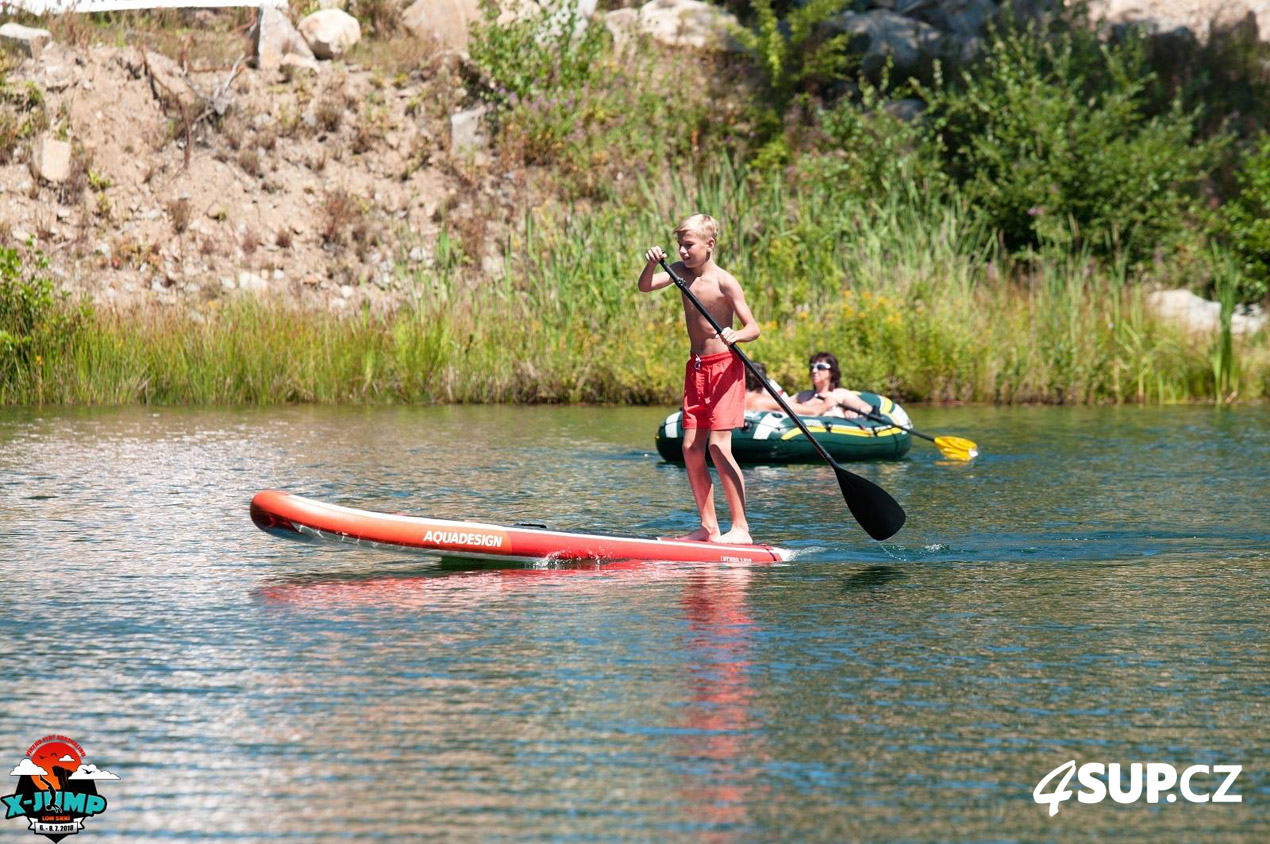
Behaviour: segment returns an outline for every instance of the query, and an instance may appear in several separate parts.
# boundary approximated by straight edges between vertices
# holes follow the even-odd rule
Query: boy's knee
[[[712,443],[709,450],[711,456],[711,460],[715,463],[716,467],[720,464],[731,464],[734,459],[731,451],[730,444],[718,444]]]

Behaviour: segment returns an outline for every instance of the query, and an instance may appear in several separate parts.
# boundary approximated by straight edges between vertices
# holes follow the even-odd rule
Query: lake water
[[[971,465],[950,464],[921,440],[903,462],[854,465],[906,505],[909,523],[891,542],[874,544],[856,527],[823,465],[746,469],[755,537],[801,551],[792,564],[748,567],[655,565],[626,569],[445,571],[427,557],[290,543],[259,532],[247,517],[251,494],[266,487],[371,509],[654,536],[695,526],[685,473],[657,459],[651,438],[665,408],[371,408],[0,411],[0,763],[16,767],[33,741],[56,732],[78,740],[91,762],[122,777],[100,784],[110,808],[85,822],[84,839],[266,841],[493,840],[916,841],[1265,841],[1270,834],[1270,500],[1270,408],[910,408],[919,430],[974,438],[985,453]],[[1128,764],[1241,765],[1233,803],[1064,802],[1053,818],[1031,796],[1040,779],[1071,759]],[[1197,777],[1193,791],[1214,794],[1224,775]],[[22,819],[8,819],[5,840],[28,840]]]

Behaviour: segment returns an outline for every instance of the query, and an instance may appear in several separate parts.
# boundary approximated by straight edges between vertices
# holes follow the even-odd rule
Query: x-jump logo
[[[18,778],[14,793],[2,797],[6,819],[25,817],[33,834],[42,835],[55,842],[84,830],[83,819],[103,813],[107,806],[106,798],[98,794],[98,781],[120,779],[115,774],[86,763],[84,749],[71,738],[60,735],[51,735],[40,739],[31,745],[26,755],[10,772],[10,776]]]

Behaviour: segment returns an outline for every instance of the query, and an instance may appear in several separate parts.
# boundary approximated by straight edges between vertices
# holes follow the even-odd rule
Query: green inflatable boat
[[[809,430],[834,458],[840,462],[881,459],[898,459],[907,453],[911,445],[910,433],[896,426],[867,419],[846,419],[838,417],[801,417]],[[817,462],[822,459],[794,421],[781,411],[746,411],[744,426],[733,431],[732,450],[738,462],[747,464]],[[663,459],[672,462],[683,462],[681,412],[677,411],[666,418],[657,430],[655,437],[656,448]],[[859,396],[897,424],[912,428],[911,421],[903,409],[887,397],[860,391]]]

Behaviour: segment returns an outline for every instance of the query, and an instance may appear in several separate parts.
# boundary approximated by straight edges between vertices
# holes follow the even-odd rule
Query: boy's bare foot
[[[750,534],[747,530],[734,528],[711,541],[713,541],[725,544],[752,544],[752,538]]]
[[[707,528],[702,527],[686,535],[676,538],[682,541],[719,541],[719,534],[710,532]]]

